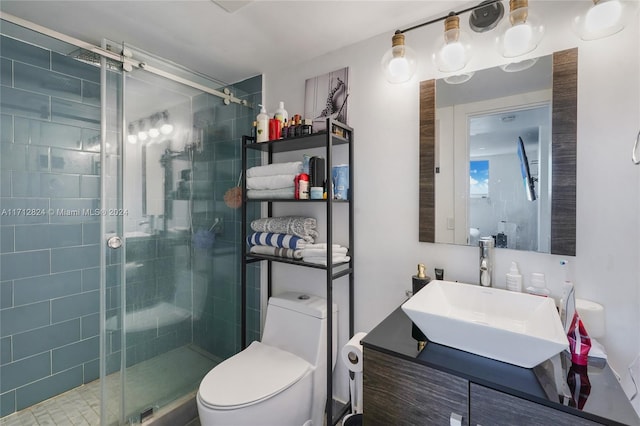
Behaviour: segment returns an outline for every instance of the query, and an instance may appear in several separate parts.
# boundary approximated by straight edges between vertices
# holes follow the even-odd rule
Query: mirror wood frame
[[[577,81],[578,49],[574,48],[553,53],[552,114],[552,140],[551,144],[552,160],[551,236],[550,253],[554,254],[575,256],[576,250],[576,175],[577,153]],[[419,241],[435,243],[435,142],[435,106],[436,102],[435,79],[420,82],[419,118]]]

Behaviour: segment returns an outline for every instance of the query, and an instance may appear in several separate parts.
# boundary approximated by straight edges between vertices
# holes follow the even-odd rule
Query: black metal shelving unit
[[[247,150],[258,150],[268,154],[268,164],[273,163],[273,154],[316,148],[325,148],[325,176],[331,180],[332,156],[334,148],[343,145],[348,150],[349,178],[349,200],[334,200],[329,197],[321,200],[271,199],[247,199],[246,194],[246,173],[242,174],[243,201],[242,206],[242,236],[243,246],[241,279],[242,283],[241,293],[242,301],[242,344],[246,348],[246,296],[247,264],[267,261],[267,297],[271,297],[272,287],[272,268],[274,263],[283,263],[324,270],[326,271],[327,327],[327,392],[326,413],[331,425],[337,424],[350,408],[350,401],[345,404],[333,399],[332,354],[333,347],[332,335],[334,326],[332,314],[333,294],[333,281],[348,275],[349,287],[348,291],[349,297],[349,336],[354,335],[354,209],[353,196],[354,192],[353,145],[353,128],[328,117],[326,132],[259,143],[255,143],[255,138],[248,136],[243,136],[242,153],[242,170],[247,171]],[[333,205],[348,204],[349,237],[349,251],[350,261],[334,265],[329,261],[326,266],[296,260],[248,253],[246,248],[247,228],[247,203],[267,203],[268,209],[267,215],[271,218],[273,211],[273,203],[313,203],[326,206],[326,241],[328,248],[328,259],[332,259],[333,227]]]

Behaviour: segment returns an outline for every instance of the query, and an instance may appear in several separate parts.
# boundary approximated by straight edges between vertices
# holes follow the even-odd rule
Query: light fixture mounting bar
[[[460,15],[477,9],[491,5],[495,3],[498,3],[503,0],[490,0],[471,7],[466,8],[459,11],[451,12],[448,14],[431,20],[405,29],[397,30],[396,33],[403,33],[439,22],[444,20],[451,15]]]

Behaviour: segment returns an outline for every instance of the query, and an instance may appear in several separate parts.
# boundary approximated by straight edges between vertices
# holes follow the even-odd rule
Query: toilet
[[[237,426],[245,425],[314,426],[322,425],[326,400],[327,299],[312,295],[290,292],[269,298],[262,341],[253,341],[247,348],[216,366],[202,380],[197,395],[197,404],[200,422],[204,426],[230,425]],[[337,348],[337,305],[332,306],[333,338],[332,368],[335,367]]]

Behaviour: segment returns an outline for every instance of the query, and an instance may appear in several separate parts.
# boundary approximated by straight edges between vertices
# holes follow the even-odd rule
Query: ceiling
[[[381,55],[389,46],[394,31],[480,2],[427,0],[417,1],[339,1],[319,0],[277,1],[265,0],[243,1],[177,0],[116,1],[110,0],[67,1],[49,0],[44,1],[0,0],[0,10],[56,31],[99,46],[104,38],[113,41],[124,42],[225,82],[232,83],[266,72],[292,67],[307,60],[384,33],[389,33],[389,45],[381,47]]]

